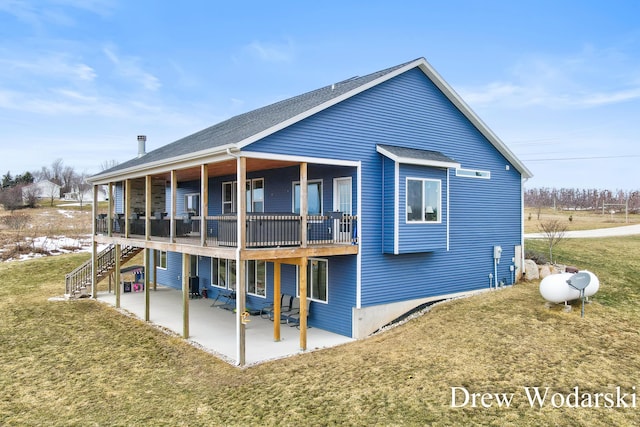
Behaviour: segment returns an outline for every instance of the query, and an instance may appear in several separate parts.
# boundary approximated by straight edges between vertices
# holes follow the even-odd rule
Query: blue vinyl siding
[[[357,182],[356,168],[338,167],[309,164],[308,180],[322,179],[323,185],[323,212],[333,210],[333,178],[351,176],[353,185],[353,213],[357,212],[357,189],[360,184],[362,207],[358,224],[361,264],[361,305],[366,306],[485,288],[489,286],[489,274],[493,273],[493,245],[502,245],[503,253],[498,269],[498,279],[510,284],[512,259],[515,255],[514,246],[521,244],[521,178],[519,173],[486,139],[419,69],[413,69],[247,146],[246,150],[307,157],[321,157],[360,162],[362,182]],[[328,304],[313,302],[308,324],[351,336],[352,310],[356,305],[356,276],[357,256],[328,257],[329,279]],[[394,221],[395,163],[375,151],[377,144],[438,151],[460,163],[462,167],[491,171],[491,180],[455,177],[455,171],[400,164],[398,226],[400,255],[394,255]],[[441,179],[442,219],[440,224],[406,224],[404,191],[407,176]],[[299,180],[299,168],[296,166],[250,173],[248,178],[265,178],[265,212],[292,212],[292,182]],[[159,283],[180,288],[181,255],[169,253],[167,271],[158,270]],[[211,178],[209,182],[209,215],[221,213],[221,182],[236,180],[235,176]],[[295,294],[296,270],[294,266],[282,265],[282,292]],[[180,183],[177,199],[177,213],[183,212],[184,193],[199,192],[199,182]],[[201,284],[210,287],[210,258],[203,257],[200,263]],[[267,299],[259,299],[262,303],[272,300],[273,264],[267,265]],[[258,304],[250,296],[248,304]]]
[[[446,170],[414,165],[400,165],[399,188],[399,253],[426,252],[446,249],[447,227],[446,221],[448,213],[446,208],[447,204],[447,172]],[[439,180],[441,183],[441,220],[437,223],[413,223],[407,222],[406,201],[407,178],[425,178]]]
[[[488,275],[493,272],[492,248],[494,244],[504,247],[498,274],[499,279],[510,277],[509,267],[514,254],[514,246],[520,244],[520,175],[513,166],[506,170],[507,161],[421,71],[414,69],[327,109],[250,145],[250,150],[305,156],[310,155],[362,162],[362,217],[359,222],[359,235],[363,237],[360,248],[362,259],[362,305],[366,306],[488,287]],[[460,163],[463,168],[474,168],[491,171],[491,180],[483,180],[455,177],[455,171],[449,171],[449,204],[450,250],[443,249],[439,240],[435,252],[397,255],[385,255],[382,248],[388,249],[382,234],[389,235],[389,210],[382,211],[381,200],[390,188],[383,190],[383,156],[376,152],[376,143],[438,151]],[[443,208],[446,208],[446,180],[442,178]],[[406,241],[406,248],[417,245],[419,241]],[[384,172],[388,176],[390,163],[386,162]],[[441,227],[446,227],[444,217]]]
[[[395,192],[395,170],[396,166],[395,162],[385,157],[382,160],[382,183],[383,187],[382,204],[382,218],[383,240],[382,245],[384,253],[394,254],[395,250],[395,207],[396,203]]]

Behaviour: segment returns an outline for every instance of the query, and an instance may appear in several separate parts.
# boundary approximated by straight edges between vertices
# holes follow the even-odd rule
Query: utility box
[[[502,252],[502,247],[500,246],[494,246],[493,249],[493,255],[494,259],[498,264],[500,261],[500,260]]]

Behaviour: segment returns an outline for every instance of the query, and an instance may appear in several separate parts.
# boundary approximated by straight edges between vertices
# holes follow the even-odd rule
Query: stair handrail
[[[65,275],[65,295],[70,296],[92,283],[92,260],[90,259]],[[97,254],[97,273],[100,274],[111,269],[115,266],[115,245],[111,244]],[[126,246],[122,249],[121,256],[121,260],[138,248],[130,246]]]

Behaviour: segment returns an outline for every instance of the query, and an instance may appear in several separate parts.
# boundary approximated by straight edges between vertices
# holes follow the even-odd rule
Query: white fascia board
[[[507,160],[515,166],[524,178],[529,178],[533,176],[531,172],[502,141],[473,111],[454,90],[435,70],[424,58],[421,58],[419,67],[453,103]]]
[[[417,165],[433,167],[442,168],[460,168],[461,164],[457,162],[435,161],[436,160],[418,159],[398,156],[379,146],[377,146],[377,152],[392,160],[397,163]]]
[[[356,161],[336,159],[313,157],[306,156],[286,155],[273,153],[246,151],[240,151],[235,154],[248,158],[252,158],[270,160],[275,160],[297,162],[302,162],[338,166],[356,167],[360,165],[360,161]]]
[[[144,163],[144,164],[104,174],[99,174],[88,179],[87,181],[92,184],[106,184],[109,182],[141,177],[155,174],[166,173],[172,170],[178,170],[198,166],[207,163],[214,163],[232,159],[236,156],[231,156],[227,153],[227,149],[237,152],[235,145],[231,144],[227,145],[199,151],[154,162]]]

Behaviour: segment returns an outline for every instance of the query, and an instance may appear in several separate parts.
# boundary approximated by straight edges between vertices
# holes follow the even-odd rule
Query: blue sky
[[[640,2],[636,1],[396,1],[252,1],[50,0],[0,0],[0,174],[39,170],[59,158],[79,172],[98,173],[106,160],[124,161],[137,155],[136,135],[146,134],[148,151],[237,114],[357,75],[363,75],[423,56],[535,174],[526,187],[560,187],[640,189],[640,43]]]

